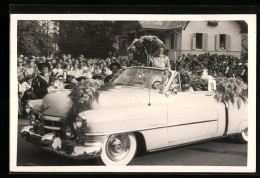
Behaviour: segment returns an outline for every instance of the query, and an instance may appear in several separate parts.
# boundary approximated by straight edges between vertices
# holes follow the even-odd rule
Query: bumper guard
[[[61,140],[61,138],[52,133],[49,133],[42,136],[38,134],[37,134],[32,130],[33,126],[26,126],[22,128],[21,133],[22,136],[26,141],[46,150],[50,151],[63,156],[76,159],[89,159],[97,157],[101,155],[101,144],[100,142],[94,143],[84,143],[88,145],[79,145],[75,143],[69,142],[65,140]]]

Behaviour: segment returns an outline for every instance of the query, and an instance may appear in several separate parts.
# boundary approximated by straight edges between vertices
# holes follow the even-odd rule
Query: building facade
[[[121,30],[119,49],[119,57],[124,58],[128,58],[127,47],[131,45],[131,44],[134,39],[144,35],[154,35],[164,42],[165,46],[165,54],[169,56],[170,60],[174,60],[183,54],[187,55],[188,53],[197,55],[206,53],[215,54],[220,54],[233,55],[240,58],[241,54],[241,35],[243,32],[241,25],[246,26],[248,25],[244,22],[239,21],[128,21],[130,22],[125,22]]]

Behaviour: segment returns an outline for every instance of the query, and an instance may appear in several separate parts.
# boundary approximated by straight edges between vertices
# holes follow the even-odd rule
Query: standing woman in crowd
[[[26,67],[23,66],[23,60],[19,58],[18,60],[17,75],[19,84],[20,83],[23,81],[24,77],[25,74],[24,74],[26,70]]]
[[[40,63],[38,67],[41,73],[35,77],[32,83],[32,87],[34,92],[36,95],[37,99],[42,99],[48,92],[48,87],[53,83],[53,79],[49,74],[50,66],[46,63]]]
[[[163,48],[159,48],[154,54],[153,56],[149,56],[150,61],[152,62],[152,66],[154,67],[163,68],[168,68],[168,70],[171,70],[170,62],[169,58],[165,55],[163,53],[164,48],[163,50]]]

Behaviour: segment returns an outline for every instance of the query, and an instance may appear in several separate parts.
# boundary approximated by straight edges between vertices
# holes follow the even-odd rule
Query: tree
[[[58,42],[61,53],[71,54],[75,56],[76,55],[83,54],[87,57],[99,57],[103,58],[108,56],[107,55],[110,51],[114,51],[114,44],[116,40],[116,35],[113,28],[115,23],[111,21],[59,21],[59,42]]]
[[[18,20],[18,30],[17,34],[18,42],[17,40],[18,50],[18,54],[31,55],[43,55],[47,56],[48,51],[53,54],[54,50],[49,44],[53,42],[54,42],[54,35],[52,35],[53,31],[50,31],[54,28],[56,28],[54,21],[25,21],[20,20],[19,22]]]

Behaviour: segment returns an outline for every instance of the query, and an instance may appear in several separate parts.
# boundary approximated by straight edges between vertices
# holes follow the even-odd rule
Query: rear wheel
[[[130,133],[126,134],[127,133],[121,133],[119,134],[115,134],[108,137],[104,142],[102,146],[102,151],[101,155],[98,159],[98,162],[103,165],[119,166],[123,166],[128,164],[133,158],[135,156],[137,145],[136,138],[134,134]]]
[[[238,138],[239,142],[243,143],[247,143],[248,141],[248,128],[244,129],[238,136]]]

